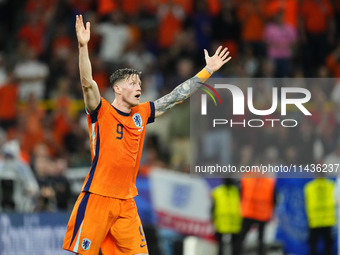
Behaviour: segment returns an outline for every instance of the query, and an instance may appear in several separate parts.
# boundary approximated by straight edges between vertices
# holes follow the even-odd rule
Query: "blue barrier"
[[[303,178],[290,179],[277,179],[277,189],[279,197],[280,198],[276,210],[278,222],[276,239],[284,245],[286,254],[290,254],[309,255],[308,236],[308,226],[307,217],[305,211],[305,205],[303,189],[306,183],[312,180]],[[335,227],[334,229],[334,251],[333,255],[337,254],[337,232]],[[323,244],[319,243],[319,249]]]
[[[70,213],[50,213],[28,214],[20,214],[14,213],[8,214],[2,213],[0,216],[0,254],[5,255],[65,255],[70,253],[62,250],[62,246],[68,220]]]

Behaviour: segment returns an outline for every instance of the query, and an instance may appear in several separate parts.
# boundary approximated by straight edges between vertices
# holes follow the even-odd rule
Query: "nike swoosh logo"
[[[142,245],[141,243],[140,247],[143,248],[145,245],[146,247],[146,244]]]

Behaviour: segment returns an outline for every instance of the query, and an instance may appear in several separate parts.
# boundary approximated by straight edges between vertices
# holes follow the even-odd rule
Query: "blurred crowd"
[[[324,83],[312,83],[303,85],[312,92],[311,107],[312,117],[300,117],[298,132],[280,126],[253,131],[246,128],[230,130],[232,147],[231,163],[249,165],[254,161],[263,160],[290,163],[338,162],[340,158],[339,128],[340,120],[340,84],[336,81],[340,74],[340,3],[334,0],[116,0],[26,0],[0,0],[0,145],[16,142],[20,149],[13,154],[2,151],[1,162],[16,159],[31,169],[41,192],[33,191],[29,194],[40,194],[40,202],[33,210],[63,210],[68,208],[67,204],[60,204],[70,191],[64,172],[71,168],[91,165],[87,127],[78,68],[78,48],[74,27],[76,14],[82,14],[85,21],[91,22],[91,38],[89,46],[93,75],[103,97],[112,102],[114,95],[109,85],[109,75],[118,68],[129,67],[142,71],[142,101],[154,100],[169,92],[179,84],[197,73],[205,64],[203,49],[207,49],[211,54],[220,44],[228,48],[233,59],[212,77],[267,78],[324,78],[331,77],[335,78]],[[187,172],[189,168],[190,121],[189,100],[177,106],[159,121],[149,127],[139,173],[146,174],[153,165]],[[253,100],[264,109],[271,105],[271,86],[260,84]]]

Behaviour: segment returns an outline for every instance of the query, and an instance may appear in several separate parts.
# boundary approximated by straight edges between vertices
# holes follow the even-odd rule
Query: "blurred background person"
[[[54,165],[52,160],[47,156],[40,156],[35,159],[34,169],[37,179],[39,185],[40,193],[35,209],[35,212],[55,212],[57,208],[56,207],[56,192],[53,187],[51,177],[50,179],[51,174],[54,170],[55,165]]]
[[[304,71],[306,77],[313,77],[313,73],[315,73],[318,67],[324,62],[329,50],[335,39],[335,30],[334,11],[330,1],[326,0],[306,0],[301,2],[300,11],[300,31],[303,54]]]
[[[271,22],[267,23],[264,29],[264,40],[267,46],[267,55],[270,59],[274,61],[275,65],[275,77],[281,78],[282,77],[289,77],[291,64],[290,61],[293,55],[293,47],[297,39],[297,33],[294,27],[284,21],[284,15],[283,11],[278,11],[273,17]]]
[[[38,59],[36,49],[27,47],[25,53],[25,57],[15,65],[14,70],[14,74],[19,83],[19,98],[22,100],[27,100],[30,95],[32,95],[38,99],[44,99],[45,96],[46,86],[45,82],[49,74],[49,69],[46,63],[43,62]]]
[[[253,225],[256,225],[258,230],[258,240],[257,247],[258,249],[257,254],[262,255],[266,254],[266,251],[264,241],[264,233],[265,225],[271,220],[273,213],[274,206],[276,202],[275,193],[275,179],[269,178],[259,178],[259,176],[264,176],[261,174],[256,174],[250,173],[245,175],[241,179],[241,204],[243,221],[242,224],[242,229],[240,235],[240,241],[242,247],[246,235]]]
[[[51,174],[50,173],[51,185],[52,187],[55,192],[56,206],[58,211],[67,211],[69,208],[69,203],[72,193],[71,195],[71,190],[69,182],[65,175],[68,167],[67,161],[66,160],[62,158],[57,158],[54,163]]]
[[[3,156],[3,160],[0,164],[0,189],[1,198],[0,211],[7,212],[11,212],[32,213],[39,193],[39,187],[36,179],[29,165],[20,159],[20,149],[18,141],[13,140],[5,142],[1,149]]]
[[[15,128],[17,124],[18,112],[18,83],[14,77],[12,69],[7,72],[7,78],[5,82],[1,85],[0,86],[0,127],[6,130],[8,130],[12,128]]]
[[[306,212],[308,220],[309,232],[309,236],[308,241],[310,250],[309,251],[309,255],[324,254],[333,254],[334,240],[332,232],[332,228],[336,223],[336,207],[335,188],[335,184],[333,180],[328,179],[321,173],[317,173],[317,177],[313,180],[309,182],[305,185],[304,190]],[[318,247],[319,241],[321,238],[323,241],[323,251],[319,254]]]
[[[93,30],[101,36],[101,45],[99,53],[100,58],[105,64],[108,72],[111,73],[116,69],[117,69],[122,62],[122,58],[123,54],[127,49],[132,40],[132,36],[130,31],[127,25],[124,20],[124,15],[121,11],[117,10],[109,14],[109,19],[106,21],[98,24],[93,27]]]
[[[215,228],[215,236],[218,242],[218,255],[229,254],[237,255],[240,254],[239,235],[242,225],[241,209],[241,205],[239,187],[234,179],[230,178],[225,178],[222,184],[214,188],[212,192],[213,203],[212,214],[212,218]],[[225,237],[229,238],[228,239],[228,248],[230,248],[232,252],[228,249],[229,253],[226,253],[226,248]]]

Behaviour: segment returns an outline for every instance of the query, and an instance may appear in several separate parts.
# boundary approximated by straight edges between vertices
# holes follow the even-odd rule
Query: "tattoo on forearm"
[[[156,111],[163,112],[171,108],[175,105],[181,102],[189,97],[201,86],[200,79],[196,76],[195,76],[187,80],[178,86],[170,93],[157,100],[154,102]]]

